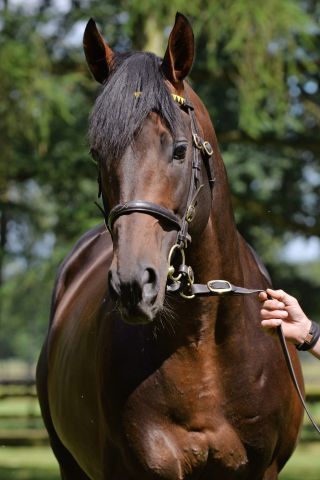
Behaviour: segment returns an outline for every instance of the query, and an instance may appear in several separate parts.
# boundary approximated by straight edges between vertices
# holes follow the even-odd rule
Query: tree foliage
[[[280,255],[284,244],[296,236],[320,237],[319,214],[320,173],[319,156],[320,91],[319,86],[320,0],[290,0],[259,2],[252,0],[196,0],[192,2],[143,0],[72,0],[67,9],[53,0],[40,0],[31,7],[25,2],[0,2],[0,195],[0,299],[1,305],[0,356],[20,355],[30,360],[35,357],[47,325],[50,293],[56,266],[79,235],[101,219],[94,203],[97,191],[95,165],[90,161],[86,137],[87,119],[98,88],[87,71],[81,45],[81,35],[87,20],[94,16],[110,45],[120,52],[135,49],[151,50],[162,56],[176,10],[188,15],[194,27],[197,48],[195,61],[190,80],[210,111],[227,167],[239,229],[258,251],[272,272],[275,283],[304,299],[311,316],[318,313],[319,267],[286,264]]]

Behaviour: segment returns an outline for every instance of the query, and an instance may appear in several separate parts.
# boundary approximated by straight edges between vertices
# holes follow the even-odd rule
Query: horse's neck
[[[212,209],[208,223],[201,235],[193,237],[192,242],[186,253],[187,264],[193,268],[195,275],[195,283],[205,284],[210,280],[224,279],[236,285],[243,286],[243,276],[241,256],[243,246],[239,242],[239,237],[235,223],[228,190],[226,183],[217,186],[212,203]],[[243,309],[241,306],[242,298],[229,296],[221,299],[210,297],[199,300],[186,300],[187,305],[181,307],[181,321],[189,325],[180,333],[194,334],[196,338],[200,333],[203,339],[205,331],[205,336],[212,339],[216,336],[217,321],[223,318],[225,333],[231,335],[238,335],[240,325],[243,321],[241,313]],[[237,309],[237,325],[235,325],[234,318]]]
[[[216,185],[212,193],[212,207],[209,219],[205,230],[199,235],[193,238],[189,253],[191,261],[194,259],[198,276],[202,283],[206,282],[210,279],[224,279],[236,284],[243,282],[243,276],[241,260],[241,246],[239,242],[239,235],[235,223],[224,166],[219,178],[217,176]]]

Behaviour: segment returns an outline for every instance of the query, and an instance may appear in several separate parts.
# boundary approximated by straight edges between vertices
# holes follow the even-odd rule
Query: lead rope
[[[306,413],[310,421],[319,435],[320,433],[320,429],[317,424],[310,412],[301,391],[295,374],[294,369],[288,348],[285,339],[281,325],[277,327],[277,334],[279,338],[280,342],[285,358],[289,372],[295,388]]]

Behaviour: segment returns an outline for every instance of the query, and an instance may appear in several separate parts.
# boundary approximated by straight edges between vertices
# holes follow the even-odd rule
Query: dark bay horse
[[[102,38],[92,19],[87,25],[84,37],[85,54],[93,76],[104,85],[90,118],[90,147],[99,167],[100,185],[110,233],[102,225],[94,228],[82,237],[60,268],[53,296],[49,332],[38,363],[37,384],[42,413],[63,480],[171,480],[186,479],[219,480],[274,480],[294,449],[302,420],[302,411],[290,379],[277,338],[260,331],[258,295],[232,295],[230,283],[244,287],[265,289],[270,283],[253,252],[238,233],[235,225],[225,169],[218,148],[214,130],[205,107],[185,79],[193,64],[194,44],[191,26],[183,15],[178,13],[163,61],[151,53],[115,54]],[[173,292],[177,288],[186,298],[194,295],[193,275],[184,262],[192,265],[196,280],[203,283],[208,293],[187,299]],[[301,385],[301,374],[295,350],[290,350]],[[225,296],[214,291],[221,285],[230,295]],[[208,283],[213,278],[229,281]],[[171,272],[168,282],[168,262]]]

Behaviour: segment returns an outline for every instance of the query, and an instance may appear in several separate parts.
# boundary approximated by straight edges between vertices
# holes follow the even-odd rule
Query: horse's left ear
[[[83,38],[83,45],[86,58],[89,68],[94,77],[99,83],[103,83],[109,75],[112,62],[115,54],[105,41],[97,28],[96,24],[92,18],[88,22],[86,26]]]
[[[194,45],[194,37],[192,28],[189,22],[185,16],[178,12],[176,13],[175,24],[170,34],[167,48],[162,65],[162,69],[166,78],[175,86],[179,85],[188,74],[190,71],[193,63],[195,46]]]

